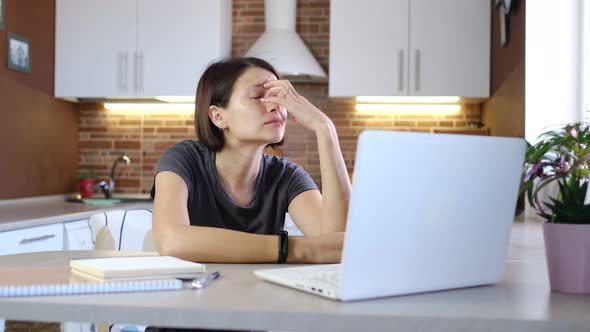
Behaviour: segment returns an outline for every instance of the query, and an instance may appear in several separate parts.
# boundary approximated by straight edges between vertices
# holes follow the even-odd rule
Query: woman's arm
[[[348,207],[351,190],[351,186],[346,168],[339,144],[337,133],[334,124],[328,117],[305,98],[299,95],[287,80],[276,80],[265,83],[264,87],[268,89],[265,98],[261,98],[262,102],[276,103],[286,108],[296,121],[316,134],[318,145],[322,183],[322,194],[318,195],[310,191],[298,195],[291,203],[289,207],[289,212],[293,217],[294,222],[301,225],[305,234],[305,229],[314,229],[309,224],[316,221],[318,213],[320,217],[319,224],[319,233],[324,234],[334,232],[341,232],[345,230]]]
[[[315,131],[318,145],[320,164],[320,168],[322,183],[321,233],[336,232],[345,232],[348,208],[351,191],[351,186],[343,157],[341,151],[335,127],[330,119],[326,116],[325,120],[317,124]]]
[[[173,172],[164,171],[157,174],[155,181],[157,190],[154,200],[153,217],[152,216],[153,231],[156,247],[161,255],[173,256],[188,260],[202,262],[251,263],[277,263],[279,242],[277,235],[261,235],[210,227],[190,226],[187,207],[188,195],[188,189],[183,179]],[[329,246],[323,237],[293,237],[289,239],[289,254],[287,258],[288,262],[326,263],[339,262],[343,236],[336,234],[332,234]]]

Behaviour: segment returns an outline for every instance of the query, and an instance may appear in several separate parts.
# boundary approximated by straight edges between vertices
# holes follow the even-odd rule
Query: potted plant
[[[545,221],[543,230],[550,284],[551,289],[559,292],[583,294],[590,293],[590,196],[587,201],[587,191],[589,183],[590,147],[590,123],[572,123],[540,135],[536,143],[526,151],[524,175],[521,185],[521,192],[525,194],[530,204]],[[552,184],[557,184],[557,194],[541,202],[543,189]]]
[[[82,198],[92,198],[93,194],[94,185],[97,174],[93,169],[79,169],[76,178],[78,181],[78,186],[79,192]]]

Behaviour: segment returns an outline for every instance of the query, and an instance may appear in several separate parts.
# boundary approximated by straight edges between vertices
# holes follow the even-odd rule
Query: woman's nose
[[[280,106],[276,103],[266,103],[266,110],[267,112],[271,112],[278,111]]]

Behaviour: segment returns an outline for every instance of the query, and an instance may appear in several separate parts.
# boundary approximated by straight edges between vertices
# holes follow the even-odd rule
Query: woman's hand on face
[[[267,81],[264,85],[266,92],[263,98],[259,99],[265,103],[275,103],[285,107],[287,111],[291,114],[294,120],[302,125],[306,128],[315,131],[331,120],[328,117],[304,97],[298,94],[297,92],[288,80],[274,80],[272,81]]]

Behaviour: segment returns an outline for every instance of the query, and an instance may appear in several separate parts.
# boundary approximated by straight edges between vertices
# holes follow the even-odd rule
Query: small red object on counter
[[[90,198],[94,195],[93,194],[94,179],[80,179],[79,182],[79,191],[82,198]]]

